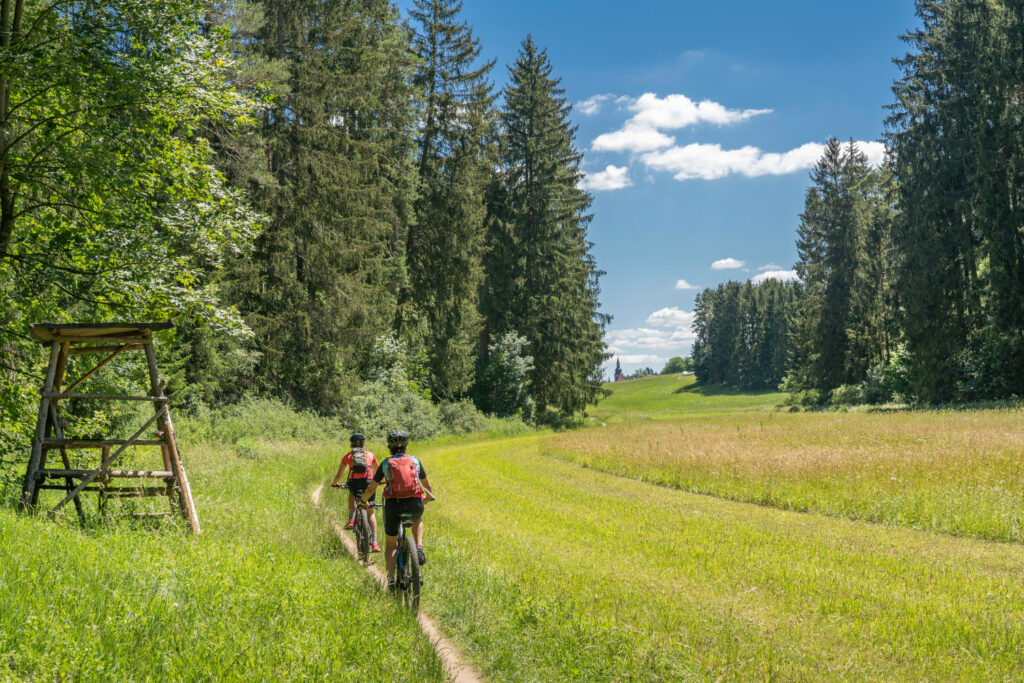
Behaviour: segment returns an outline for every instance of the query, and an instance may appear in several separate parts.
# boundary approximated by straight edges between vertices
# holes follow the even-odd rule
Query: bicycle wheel
[[[413,613],[417,613],[419,608],[421,591],[421,579],[418,555],[411,534],[405,536],[404,553],[406,560],[403,571],[407,575],[406,588],[403,602]]]
[[[355,532],[356,541],[359,559],[364,563],[368,563],[370,548],[370,533],[366,510],[359,508],[356,513]]]

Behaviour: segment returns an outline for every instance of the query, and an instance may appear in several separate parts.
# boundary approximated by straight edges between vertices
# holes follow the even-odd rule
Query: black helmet
[[[363,446],[365,442],[365,438],[363,434],[356,432],[358,433],[353,433],[350,437],[350,445],[354,447],[355,446]]]
[[[403,448],[409,443],[409,437],[406,432],[399,430],[388,432],[387,439],[387,444],[389,448]]]

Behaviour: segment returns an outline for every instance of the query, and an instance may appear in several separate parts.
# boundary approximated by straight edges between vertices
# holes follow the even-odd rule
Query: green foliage
[[[249,444],[257,440],[271,441],[288,439],[346,441],[349,433],[337,419],[324,417],[311,412],[301,412],[279,400],[248,397],[237,403],[212,408],[204,405],[195,406],[191,412],[175,416],[176,437],[184,443]]]
[[[443,402],[438,405],[439,418],[444,431],[450,434],[462,434],[480,432],[487,430],[488,423],[483,414],[479,412],[473,402],[467,398],[459,401]]]
[[[685,371],[693,371],[693,361],[692,357],[681,358],[677,356],[669,359],[660,374],[664,375],[681,373]]]
[[[476,385],[476,393],[477,403],[484,412],[502,416],[520,415],[528,420],[533,416],[534,404],[530,391],[530,375],[534,368],[533,359],[528,353],[528,343],[525,337],[517,335],[513,330],[497,337],[489,347],[488,361],[480,368]]]
[[[417,0],[411,14],[415,29],[411,47],[419,59],[412,81],[423,98],[418,109],[417,164],[419,191],[406,240],[407,285],[401,295],[398,329],[404,333],[422,335],[428,352],[431,390],[435,397],[448,398],[465,393],[472,383],[481,319],[478,309],[478,292],[483,275],[482,262],[484,243],[485,193],[493,168],[493,97],[488,80],[494,61],[480,63],[480,46],[468,26],[458,21],[461,3],[450,0]]]
[[[692,366],[701,384],[760,389],[775,389],[785,377],[792,350],[791,323],[800,295],[800,285],[770,279],[760,284],[727,282],[714,289],[705,289],[697,295],[693,328],[696,336],[692,352]]]
[[[903,36],[911,51],[897,62],[903,72],[893,85],[895,100],[887,124],[901,213],[894,227],[894,241],[900,253],[899,287],[903,301],[901,323],[907,344],[912,396],[922,401],[946,401],[971,397],[1006,397],[1024,388],[1024,356],[1020,340],[1024,332],[1024,237],[1020,230],[1024,217],[1018,190],[1024,180],[1024,148],[1019,133],[1023,105],[1017,89],[1024,75],[1024,16],[1017,1],[917,0],[917,13],[923,25]]]
[[[422,349],[411,351],[407,343],[398,339],[394,334],[387,334],[377,338],[367,354],[363,375],[372,381],[378,382],[389,389],[405,389],[413,393],[427,396],[427,385],[429,374],[426,351]]]
[[[575,146],[575,129],[569,119],[571,109],[545,52],[528,36],[510,70],[501,117],[499,173],[488,192],[488,251],[483,305],[488,338],[515,330],[529,341],[534,367],[530,377],[530,390],[541,413],[549,406],[566,413],[581,412],[601,395],[601,364],[606,360],[603,332],[608,317],[598,312],[599,276],[586,234],[591,196],[579,187],[582,176],[579,166],[582,157]]]
[[[365,382],[351,395],[347,397],[344,410],[344,420],[353,431],[358,430],[369,438],[383,438],[390,430],[401,429],[407,432],[412,440],[426,439],[438,434],[441,426],[438,410],[428,399],[404,385],[390,386],[379,380]]]
[[[657,374],[651,367],[645,367],[641,368],[626,376],[626,379],[638,379],[646,377],[653,376]]]
[[[842,385],[833,389],[829,395],[829,400],[832,405],[846,406],[857,405],[864,402],[864,394],[862,386],[858,385]]]

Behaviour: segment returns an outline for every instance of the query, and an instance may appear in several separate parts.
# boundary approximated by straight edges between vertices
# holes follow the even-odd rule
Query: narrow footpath
[[[420,609],[417,617],[420,627],[430,640],[452,683],[480,683],[484,678],[466,663],[457,647],[443,635],[436,623]],[[352,557],[358,561],[358,552],[354,541],[341,525],[332,518],[328,518],[336,535]],[[376,580],[382,587],[386,587],[386,573],[375,564],[367,564],[365,568],[368,574]],[[320,501],[324,486],[320,485],[313,492],[311,498],[315,507],[322,512]]]

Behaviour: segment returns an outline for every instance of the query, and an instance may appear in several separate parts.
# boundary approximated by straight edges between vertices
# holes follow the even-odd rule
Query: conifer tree
[[[413,121],[412,63],[405,31],[387,0],[338,1],[265,0],[269,20],[263,43],[270,54],[289,63],[289,93],[279,99],[267,117],[269,164],[277,190],[263,194],[261,205],[270,219],[257,244],[253,278],[256,288],[242,303],[262,354],[257,376],[266,378],[265,390],[289,397],[302,406],[325,411],[336,409],[346,376],[350,376],[374,339],[393,325],[397,293],[404,277],[404,242],[415,185],[412,164]]]
[[[419,322],[430,362],[430,385],[435,398],[450,398],[466,391],[472,382],[477,340],[481,325],[478,304],[484,242],[485,194],[493,162],[488,146],[493,138],[493,98],[488,77],[494,61],[479,63],[480,47],[470,28],[457,20],[463,3],[455,0],[416,0],[411,16],[417,24],[412,46],[419,59],[413,83],[424,98],[419,111],[420,124],[417,165],[419,193],[406,244],[408,285],[403,291],[398,326],[403,333],[410,333]]]
[[[501,117],[501,178],[490,188],[489,243],[484,308],[490,335],[516,330],[528,339],[535,366],[531,376],[531,387],[540,412],[549,406],[569,413],[583,410],[600,395],[600,367],[606,356],[602,339],[607,317],[598,311],[599,275],[586,235],[591,197],[579,187],[581,156],[574,145],[575,129],[569,121],[570,110],[545,52],[527,36],[510,74]]]

